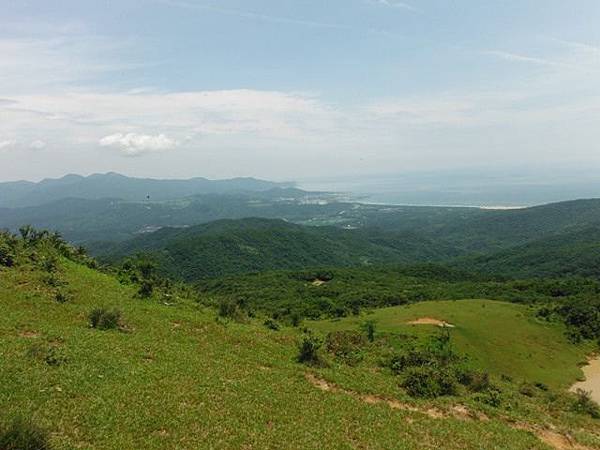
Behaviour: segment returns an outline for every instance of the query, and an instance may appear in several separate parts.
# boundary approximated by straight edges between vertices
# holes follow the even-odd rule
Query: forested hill
[[[114,173],[94,174],[87,177],[71,174],[58,179],[46,179],[36,183],[24,181],[0,183],[0,207],[17,207],[34,206],[65,198],[80,198],[89,199],[112,198],[133,201],[142,201],[149,198],[156,201],[165,200],[171,200],[193,195],[211,193],[222,193],[242,191],[263,191],[277,187],[289,186],[289,183],[278,183],[250,178],[237,178],[225,180],[211,180],[199,177],[183,180],[136,178],[129,177]]]
[[[438,209],[426,219],[415,223],[414,229],[425,236],[434,239],[442,239],[468,251],[483,252],[505,249],[543,238],[565,233],[573,233],[586,228],[600,225],[600,199],[583,199],[510,210],[485,210],[454,208]],[[408,221],[403,216],[387,212],[387,214],[373,214],[365,220],[365,224],[379,227],[390,230],[405,228]]]
[[[461,253],[450,246],[434,242],[410,232],[393,233],[370,229],[346,230],[330,227],[310,227],[293,224],[280,220],[250,218],[241,220],[222,220],[188,228],[166,228],[105,249],[104,256],[109,260],[140,252],[146,252],[152,254],[164,274],[188,281],[229,274],[276,269],[295,269],[320,266],[354,266],[391,263],[411,263],[417,261],[438,261],[457,256]]]
[[[482,273],[503,275],[517,277],[537,277],[580,276],[600,278],[600,226],[582,228],[574,231],[553,235],[539,239],[508,249],[472,258],[463,259],[457,265],[467,270],[472,270]]]

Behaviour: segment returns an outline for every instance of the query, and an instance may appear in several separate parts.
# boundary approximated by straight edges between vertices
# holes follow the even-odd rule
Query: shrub
[[[431,398],[447,395],[455,395],[458,390],[458,385],[456,377],[452,370],[442,370],[429,367],[415,367],[408,370],[402,383],[402,387],[404,387],[409,395],[416,397]]]
[[[390,360],[389,365],[390,368],[394,374],[399,375],[409,368],[418,367],[435,366],[436,362],[430,353],[415,349],[411,349],[407,352],[393,355]]]
[[[502,398],[500,389],[495,388],[491,388],[480,394],[476,398],[483,403],[496,408],[500,406],[502,402]]]
[[[90,312],[88,317],[92,328],[103,330],[115,329],[119,327],[120,323],[121,315],[120,311],[116,310],[108,310],[104,308],[96,308]]]
[[[295,312],[296,313],[291,314],[290,318],[290,322],[293,327],[297,327],[301,325],[302,319],[301,315],[299,313]]]
[[[322,341],[311,333],[306,333],[299,347],[298,361],[305,364],[310,365],[316,366],[323,365],[323,362],[318,352],[322,345]]]
[[[377,323],[373,320],[367,320],[362,326],[362,327],[366,334],[369,341],[369,342],[373,342],[375,338],[376,324]]]
[[[9,426],[0,428],[0,449],[5,450],[51,450],[48,433],[31,422],[21,418],[15,418]]]
[[[577,389],[575,395],[576,393],[576,399],[573,405],[573,410],[579,413],[583,414],[587,414],[596,419],[600,418],[600,408],[591,398],[591,393],[582,389]]]
[[[138,290],[137,295],[139,298],[150,298],[152,295],[154,290],[154,286],[152,282],[148,280],[143,280],[140,284],[140,286]]]
[[[269,318],[263,323],[264,326],[274,331],[278,331],[280,328],[279,324],[273,319]]]
[[[519,390],[520,394],[521,394],[528,397],[533,397],[536,395],[536,391],[534,386],[528,383],[524,383],[520,386]]]
[[[69,300],[69,295],[60,290],[56,292],[55,297],[55,301],[62,304],[68,302]]]
[[[243,309],[243,302],[237,301],[230,299],[225,299],[219,303],[217,313],[220,318],[226,318],[234,320],[238,322],[243,322],[247,320],[247,315]]]
[[[344,331],[335,331],[331,332],[326,336],[325,343],[326,350],[345,362],[352,365],[361,361],[363,357],[362,350],[366,343],[365,337],[360,332],[354,331],[346,330]]]
[[[482,392],[487,390],[492,387],[488,373],[478,371],[466,370],[459,373],[458,378],[459,382],[473,392]]]
[[[0,241],[0,266],[13,267],[15,263],[16,256],[14,250],[6,243]]]

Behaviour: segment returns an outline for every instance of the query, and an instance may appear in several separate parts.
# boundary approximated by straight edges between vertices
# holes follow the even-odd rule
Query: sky
[[[600,4],[599,0],[453,0],[167,0],[69,1],[0,0],[0,181],[114,171],[130,175],[169,178],[255,176],[279,181],[335,176],[346,177],[425,171],[535,170],[540,167],[600,169]]]

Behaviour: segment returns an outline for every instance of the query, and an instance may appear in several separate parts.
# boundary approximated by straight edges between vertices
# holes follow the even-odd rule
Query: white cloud
[[[125,156],[139,156],[146,153],[163,151],[175,148],[179,142],[169,138],[163,134],[153,135],[130,133],[125,134],[117,133],[101,138],[99,142],[100,146],[118,148]]]
[[[12,147],[16,144],[16,140],[1,140],[0,143],[0,151],[6,150],[11,148]]]
[[[31,142],[29,146],[31,149],[38,150],[44,149],[46,146],[46,142],[43,141],[38,139]]]

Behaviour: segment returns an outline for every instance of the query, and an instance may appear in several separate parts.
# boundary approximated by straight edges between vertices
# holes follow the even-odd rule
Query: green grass
[[[578,366],[592,349],[589,345],[574,345],[566,339],[564,325],[556,322],[546,322],[535,317],[535,310],[526,306],[490,300],[462,300],[458,301],[432,301],[403,306],[378,309],[362,316],[308,323],[310,327],[323,332],[344,329],[358,329],[361,323],[368,319],[376,321],[378,332],[414,335],[421,337],[435,333],[440,329],[434,325],[412,325],[407,323],[419,318],[428,317],[446,321],[454,325],[451,331],[454,344],[460,352],[469,356],[479,367],[496,375],[506,375],[519,380],[544,383],[556,388],[565,388],[583,374]]]
[[[299,336],[294,329],[272,332],[258,323],[218,325],[214,312],[185,299],[175,299],[170,307],[157,300],[135,300],[135,287],[121,285],[112,277],[64,260],[60,275],[72,300],[62,304],[55,301],[52,289],[44,285],[40,271],[26,268],[0,270],[0,420],[4,422],[17,415],[28,417],[51,433],[51,443],[55,449],[191,448],[322,449],[368,448],[372,449],[479,448],[518,449],[547,448],[531,433],[512,429],[500,416],[486,422],[470,422],[453,419],[434,419],[416,412],[396,411],[384,405],[371,405],[344,393],[319,391],[305,379],[306,368],[295,361]],[[445,319],[458,323],[457,338],[484,338],[485,326],[467,325],[467,319],[475,319],[479,310],[503,312],[507,326],[514,317],[518,324],[545,331],[559,342],[567,356],[559,360],[568,375],[556,376],[558,385],[577,375],[574,364],[583,354],[583,348],[569,348],[557,338],[561,331],[526,318],[526,310],[490,303],[460,314],[458,306],[470,303],[457,303]],[[346,375],[355,374],[355,382],[369,384],[366,390],[403,397],[392,376],[359,368],[339,368],[340,383]],[[87,316],[94,307],[119,308],[125,331],[90,329]],[[423,314],[440,304],[428,303],[401,310],[388,309],[374,313],[381,330],[396,328],[403,319],[402,312],[422,308]],[[59,366],[50,366],[30,356],[29,348],[41,344],[58,349],[64,360]],[[592,439],[585,430],[593,426],[586,418],[562,415],[552,420],[560,426],[578,426],[582,440]],[[325,328],[353,326],[352,322],[311,324]],[[320,372],[322,376],[336,376],[334,366]],[[510,328],[497,335],[507,338]]]

